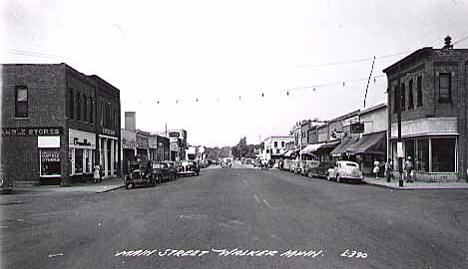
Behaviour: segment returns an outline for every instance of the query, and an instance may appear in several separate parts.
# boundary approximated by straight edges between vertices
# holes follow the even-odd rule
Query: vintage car
[[[334,166],[333,168],[328,169],[328,173],[327,178],[329,180],[335,180],[338,182],[348,181],[349,180],[362,182],[363,178],[362,172],[360,171],[359,164],[355,162],[349,161],[337,161]]]
[[[5,193],[11,193],[13,190],[13,180],[6,176],[1,167],[0,168],[0,191],[2,194]]]
[[[295,174],[299,174],[301,171],[301,162],[303,161],[297,160],[293,160],[291,163],[290,168],[289,166],[289,171],[294,173]]]
[[[177,163],[173,161],[162,161],[162,163],[164,163],[168,166],[168,170],[172,172],[177,178]]]
[[[335,163],[336,162],[327,161],[329,162],[321,162],[317,165],[319,166],[313,166],[305,168],[304,172],[306,176],[310,178],[313,177],[323,178],[327,178],[328,172],[329,169],[334,167]]]
[[[144,161],[136,161],[130,163],[130,172],[125,178],[125,185],[127,189],[132,188],[138,185],[149,185],[154,186],[158,183],[161,183],[165,181],[174,180],[178,174],[172,168],[171,170],[168,164],[160,162]]]
[[[195,161],[187,160],[183,161],[181,161],[177,168],[177,173],[179,176],[192,175],[198,176],[200,171],[200,169]]]
[[[224,168],[232,167],[232,162],[230,158],[226,158],[222,160],[221,165]]]

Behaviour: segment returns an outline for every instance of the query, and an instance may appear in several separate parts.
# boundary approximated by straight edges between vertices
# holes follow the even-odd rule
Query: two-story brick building
[[[411,157],[414,163],[417,180],[434,181],[454,181],[466,178],[468,159],[467,129],[468,79],[468,49],[454,49],[451,43],[450,37],[446,37],[444,48],[438,49],[426,47],[416,51],[383,70],[387,74],[388,84],[388,127],[390,139],[389,155],[397,166],[398,116],[397,109],[401,107],[401,139],[405,158]]]
[[[112,135],[114,142],[107,152],[101,149],[101,134],[104,127],[114,131],[120,129],[120,103],[119,90],[103,80],[96,76],[87,76],[62,63],[63,64],[2,64],[2,126],[1,163],[3,171],[6,175],[16,181],[25,181],[47,183],[53,183],[81,181],[92,177],[94,165],[102,164],[105,176],[118,175],[119,167],[118,157],[111,158],[115,152],[120,152],[120,133]],[[109,105],[110,110],[102,108],[103,102]],[[110,94],[110,98],[106,100],[105,94]]]

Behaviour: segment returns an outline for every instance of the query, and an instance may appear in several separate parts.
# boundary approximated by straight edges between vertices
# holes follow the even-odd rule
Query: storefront
[[[62,175],[61,163],[60,152],[60,136],[39,136],[38,139],[39,163],[39,173],[41,180],[54,179],[59,179]]]
[[[404,155],[403,159],[407,160],[410,156],[415,170],[415,180],[422,181],[457,181],[459,172],[458,161],[458,151],[459,135],[457,131],[457,122],[456,118],[429,118],[402,123],[402,146]],[[397,142],[396,135],[397,126],[392,126],[391,153],[391,158],[396,169],[398,169]]]
[[[96,146],[96,137],[95,133],[88,132],[74,129],[69,129],[69,149],[70,171],[70,176],[73,182],[80,181],[91,180],[93,176],[95,162]]]
[[[349,155],[356,155],[356,160],[360,165],[361,169],[364,174],[368,175],[372,174],[375,160],[378,160],[382,167],[385,162],[386,154],[386,131],[374,133],[364,135],[355,143],[349,146],[347,150],[346,150]],[[382,177],[383,175],[383,169],[380,170]]]

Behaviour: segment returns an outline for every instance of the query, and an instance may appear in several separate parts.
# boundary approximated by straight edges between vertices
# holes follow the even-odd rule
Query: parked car
[[[289,168],[290,172],[293,172],[295,174],[299,174],[301,171],[301,161],[299,160],[293,160],[291,163],[291,164]]]
[[[305,176],[309,175],[307,174],[309,170],[315,168],[319,166],[320,162],[316,160],[305,160],[301,162],[300,167],[300,174]]]
[[[232,162],[230,158],[226,158],[222,160],[221,165],[223,168],[232,167]]]
[[[181,162],[180,163],[177,168],[177,174],[181,176],[189,175],[193,175],[198,176],[200,171],[200,169],[195,161],[187,160]]]
[[[359,163],[348,161],[337,161],[334,166],[334,167],[329,169],[328,172],[327,179],[330,180],[336,180],[337,182],[341,182],[347,180],[357,181],[362,182],[363,176],[358,164]]]
[[[327,162],[321,162],[317,165],[319,166],[312,166],[305,169],[304,172],[306,176],[311,177],[327,178],[328,172],[329,169],[334,167],[335,163],[336,162],[329,161]]]
[[[281,169],[288,171],[290,171],[291,163],[292,165],[292,160],[288,159],[285,159],[283,162],[283,168]]]
[[[130,173],[125,176],[125,185],[127,189],[132,188],[139,185],[148,185],[155,186],[156,184],[175,179],[177,174],[175,170],[170,168],[168,164],[160,162],[144,161],[135,161],[130,163]]]

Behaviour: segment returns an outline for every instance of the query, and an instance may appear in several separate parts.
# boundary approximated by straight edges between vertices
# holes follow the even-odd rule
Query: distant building
[[[398,133],[397,108],[401,107],[401,134],[404,156],[406,158],[411,156],[415,167],[417,180],[436,181],[456,181],[467,177],[468,157],[468,125],[467,120],[468,90],[467,86],[468,76],[467,70],[468,56],[468,49],[454,49],[450,37],[446,37],[444,48],[438,49],[426,47],[416,51],[383,70],[387,74],[388,86],[388,126],[390,137],[389,155],[397,166],[397,149]]]
[[[120,175],[120,149],[121,145],[120,128],[120,90],[96,75],[88,76],[63,63],[61,64],[2,64],[2,126],[1,165],[5,175],[19,181],[39,182],[45,184],[53,184],[84,181],[93,177],[94,166],[101,165],[104,178]]]
[[[295,142],[294,141],[294,136],[271,136],[264,140],[264,159],[267,160],[279,158],[286,152],[287,148],[287,143]]]
[[[186,151],[188,147],[187,136],[187,131],[183,129],[171,129],[169,130],[168,131],[168,136],[170,140],[170,152],[171,160],[175,161],[179,161],[185,159],[186,155]]]

